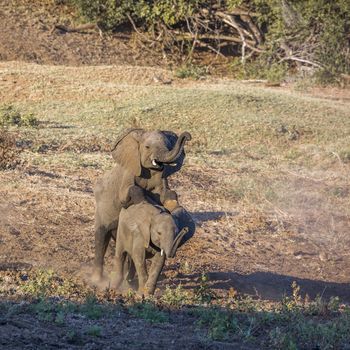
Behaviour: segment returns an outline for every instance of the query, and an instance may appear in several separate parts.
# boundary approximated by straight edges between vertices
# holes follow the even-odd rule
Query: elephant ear
[[[163,174],[163,178],[166,178],[170,176],[181,169],[182,166],[185,158],[185,153],[183,150],[181,154],[177,159],[176,161],[176,165],[169,165],[165,164],[164,167]],[[167,147],[169,150],[173,149],[177,141],[178,137],[174,132],[168,131],[161,131],[165,138]]]
[[[142,135],[144,131],[143,129],[128,129],[118,137],[111,150],[113,159],[119,164],[127,169],[128,171],[136,176],[140,176],[141,172],[140,156],[139,147],[139,142]]]
[[[132,206],[129,210],[122,210],[123,218],[120,218],[120,222],[125,221],[127,224],[134,237],[133,238],[138,240],[140,236],[144,243],[143,244],[145,248],[148,248],[150,243],[151,237],[151,226],[152,216],[148,209],[151,205],[146,203],[147,207],[145,207],[145,204],[137,204]],[[139,212],[139,215],[136,214]]]
[[[151,238],[151,225],[150,220],[143,220],[145,221],[139,224],[138,223],[138,227],[140,232],[143,237],[144,241],[144,247],[147,249],[149,246]]]

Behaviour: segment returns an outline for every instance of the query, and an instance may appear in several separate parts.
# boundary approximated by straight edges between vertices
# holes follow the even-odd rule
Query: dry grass
[[[334,312],[327,309],[335,299],[328,303],[324,300],[335,295],[345,302],[350,302],[348,237],[350,217],[349,167],[349,137],[350,133],[349,100],[343,95],[337,100],[303,94],[289,90],[247,86],[239,82],[209,79],[205,81],[177,80],[171,73],[156,69],[121,67],[91,67],[77,68],[41,66],[14,62],[0,64],[0,99],[25,115],[33,115],[38,122],[37,127],[12,126],[9,131],[17,135],[11,142],[22,150],[18,158],[22,166],[0,172],[0,296],[7,300],[40,296],[38,301],[18,304],[0,303],[0,309],[5,311],[3,332],[11,334],[8,344],[47,344],[47,338],[62,346],[92,344],[102,347],[113,339],[117,347],[130,346],[130,332],[134,332],[135,348],[144,348],[146,338],[150,346],[169,344],[169,332],[178,339],[174,347],[191,348],[206,347],[221,348],[245,344],[251,348],[295,348],[296,344],[324,348],[331,344],[348,343],[348,313],[342,309]],[[94,243],[93,226],[94,204],[92,189],[94,180],[113,165],[108,149],[121,130],[130,126],[190,131],[193,135],[184,169],[171,179],[171,186],[176,189],[184,206],[191,212],[197,224],[196,236],[179,250],[176,258],[168,261],[154,301],[161,305],[138,303],[133,293],[121,299],[110,289],[97,291],[89,283]],[[303,292],[311,296],[322,293],[323,298],[304,305],[304,299],[281,299],[287,292],[296,297],[289,287],[295,279]],[[180,306],[189,302],[193,303],[208,303],[212,307],[194,312],[165,311],[161,301]],[[171,85],[159,83],[158,74],[174,79]],[[107,272],[111,267],[113,249],[107,251]],[[115,301],[133,305],[130,310],[115,305]],[[96,294],[102,304],[88,298]],[[225,310],[215,309],[224,304]]]
[[[169,72],[159,69],[140,67],[54,67],[17,63],[1,63],[1,97],[4,102],[12,104],[24,113],[32,113],[40,122],[36,129],[22,127],[20,142],[28,146],[21,156],[26,165],[24,178],[20,171],[1,175],[8,198],[15,203],[37,196],[42,199],[31,210],[46,210],[47,204],[43,198],[43,189],[47,194],[48,203],[54,201],[55,207],[52,213],[48,210],[48,219],[39,218],[45,233],[50,226],[55,232],[59,226],[64,241],[68,241],[74,217],[82,215],[93,219],[93,200],[91,190],[94,180],[113,164],[107,149],[122,129],[132,126],[190,131],[193,136],[184,170],[172,178],[172,184],[179,192],[182,202],[193,214],[198,226],[198,231],[192,242],[179,253],[180,258],[188,261],[195,271],[234,271],[242,273],[265,271],[304,278],[341,282],[348,281],[349,269],[347,249],[350,209],[348,148],[350,131],[349,102],[344,94],[338,100],[316,97],[291,90],[250,86],[234,81],[208,79],[204,81],[178,80]],[[83,261],[91,261],[93,244],[92,225],[91,221],[72,228],[79,237],[89,237],[83,249],[77,238],[70,250],[49,253],[55,245],[43,239],[48,249],[45,257],[32,257],[40,266],[47,258],[52,266],[73,271],[80,269],[80,257],[84,256]],[[31,228],[17,227],[21,232],[33,232],[33,245],[38,231],[33,223]],[[173,80],[172,85],[164,85],[156,78],[160,75]],[[70,266],[62,266],[62,260],[68,254],[71,260]],[[194,253],[201,250],[206,252],[197,259],[190,258]],[[327,254],[327,264],[319,257]],[[14,238],[9,235],[9,241],[16,245]]]

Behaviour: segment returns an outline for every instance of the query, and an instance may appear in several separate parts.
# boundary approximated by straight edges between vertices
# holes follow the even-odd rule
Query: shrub
[[[346,0],[294,0],[228,0],[224,1],[184,0],[140,0],[71,0],[78,8],[82,16],[88,20],[97,22],[102,29],[113,29],[124,24],[141,27],[150,34],[151,41],[162,48],[174,52],[174,47],[178,47],[180,52],[188,57],[197,49],[206,49],[221,53],[223,47],[232,55],[242,57],[241,62],[245,65],[244,76],[254,77],[254,70],[258,79],[262,75],[272,83],[279,83],[288,68],[306,66],[317,72],[316,77],[322,83],[335,82],[339,80],[339,76],[350,73],[350,45],[348,35],[350,28],[350,2]],[[177,74],[182,77],[198,75],[192,68],[180,68]],[[232,26],[232,18],[236,24]]]
[[[11,126],[15,126],[22,127],[20,126],[29,127],[35,127],[38,125],[38,121],[32,113],[26,114],[21,114],[16,108],[11,105],[7,105],[9,106],[3,106],[0,110],[0,126],[5,127]]]
[[[186,1],[184,0],[177,1],[173,0],[148,1],[144,0],[139,1],[127,0],[122,0],[118,1],[112,0],[72,0],[74,4],[78,7],[81,13],[86,19],[96,21],[103,29],[113,29],[121,25],[129,22],[129,16],[140,24],[146,24],[150,28],[160,21],[168,25],[174,25],[188,16],[192,14],[196,6],[201,1],[195,0]]]
[[[101,335],[102,328],[101,327],[97,325],[94,325],[92,326],[88,329],[86,333],[91,336],[98,337],[102,336]]]
[[[0,126],[0,170],[12,168],[16,166],[19,162],[19,156],[21,152],[21,149],[17,148],[16,143],[16,138],[15,134],[10,132],[6,129]]]
[[[157,308],[157,306],[152,303],[148,302],[144,302],[146,303],[136,303],[132,306],[129,308],[129,312],[136,317],[138,317],[143,319],[151,323],[161,323],[168,322],[168,315]]]
[[[177,68],[175,72],[175,76],[181,79],[188,78],[192,78],[198,80],[204,77],[207,73],[205,68],[191,64],[186,64]]]
[[[183,306],[184,305],[189,301],[189,297],[187,292],[183,289],[181,284],[179,284],[176,288],[172,289],[167,285],[165,290],[161,298],[161,301],[168,306],[179,307]]]

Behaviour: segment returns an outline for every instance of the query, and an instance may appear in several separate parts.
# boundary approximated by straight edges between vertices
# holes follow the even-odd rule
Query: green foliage
[[[159,310],[157,306],[156,307],[153,303],[147,302],[143,303],[136,303],[129,308],[129,312],[136,317],[141,318],[151,323],[161,323],[168,322],[168,315],[165,313]]]
[[[48,295],[49,292],[52,288],[54,277],[54,272],[51,270],[39,270],[35,276],[35,277],[29,279],[22,284],[21,288],[23,293],[29,295],[36,297],[42,297]]]
[[[323,72],[328,72],[331,76],[336,77],[340,73],[349,73],[350,69],[350,62],[348,34],[350,29],[350,5],[349,1],[343,0],[338,0],[330,2],[325,0],[308,0],[306,8],[307,12],[303,15],[307,25],[312,25],[312,34],[319,36],[319,45],[316,49],[316,57],[323,66]]]
[[[70,330],[67,334],[66,339],[69,344],[78,345],[82,345],[84,343],[82,337],[81,333],[75,330]]]
[[[232,314],[228,312],[222,311],[218,309],[199,308],[194,311],[195,315],[199,317],[197,324],[200,326],[205,326],[208,330],[208,335],[211,339],[218,340],[223,340],[228,338],[230,332],[236,332],[238,329],[238,321]]]
[[[95,319],[93,320],[99,319],[105,315],[106,313],[106,308],[98,302],[95,296],[96,295],[91,294],[89,295],[88,295],[84,303],[80,306],[79,311],[80,313],[84,315],[90,319]]]
[[[214,293],[210,288],[209,284],[208,283],[209,279],[207,275],[203,273],[200,280],[200,284],[198,288],[195,292],[195,297],[197,302],[201,304],[205,303],[209,303],[215,298],[215,294]]]
[[[66,312],[63,304],[59,304],[45,298],[39,298],[36,303],[31,304],[30,309],[37,315],[39,320],[56,323],[58,325],[63,325],[65,322],[65,316]]]
[[[350,318],[348,312],[344,312],[336,317],[322,320],[309,317],[298,309],[288,310],[288,317],[282,314],[277,310],[255,312],[253,313],[243,313],[235,311],[211,308],[199,308],[192,311],[191,313],[198,318],[197,323],[200,327],[206,329],[209,338],[222,341],[227,339],[248,342],[255,342],[264,333],[269,335],[265,345],[276,349],[288,349],[292,350],[301,348],[306,349],[326,349],[341,348],[349,342]]]
[[[189,297],[187,292],[183,290],[182,286],[180,283],[177,287],[172,289],[167,285],[165,290],[161,298],[161,300],[166,306],[180,307],[184,305],[189,301]]]
[[[143,24],[147,24],[148,27],[151,27],[160,21],[167,25],[174,25],[183,20],[194,12],[197,6],[202,1],[196,0],[187,1],[183,0],[178,1],[172,0],[158,0],[149,1],[143,0],[139,1],[127,0],[122,0],[118,1],[112,0],[72,0],[75,5],[79,8],[82,15],[88,20],[94,20],[102,27],[106,29],[112,29],[122,24],[129,22],[129,15],[136,22]]]
[[[348,313],[342,313],[339,317],[321,322],[319,320],[309,319],[302,315],[300,315],[291,322],[283,324],[275,325],[269,334],[270,338],[270,343],[274,348],[281,349],[295,349],[299,348],[312,349],[339,349],[346,345],[349,341],[350,321]]]
[[[26,127],[35,127],[38,125],[38,121],[32,113],[24,114],[20,113],[16,108],[11,105],[7,105],[0,108],[0,126],[5,127],[11,126]]]
[[[175,76],[181,79],[190,78],[198,80],[202,78],[207,74],[206,69],[207,68],[203,67],[190,63],[181,66],[177,68],[175,72]]]
[[[77,287],[75,285],[71,280],[67,279],[63,279],[58,276],[54,271],[49,269],[50,270],[39,270],[27,277],[21,284],[20,289],[23,294],[33,297],[66,296],[71,295]]]
[[[248,60],[243,64],[240,58],[234,58],[231,63],[229,67],[231,71],[237,79],[260,79],[267,80],[268,83],[273,84],[280,84],[284,80],[288,70],[288,65],[284,62],[279,63],[274,61],[269,62],[268,58],[271,56],[271,52],[264,54],[257,58]]]
[[[102,328],[101,327],[97,325],[92,325],[94,326],[89,327],[86,332],[89,335],[96,337],[100,337],[101,335]]]
[[[266,44],[267,52],[259,56],[259,59],[265,59],[267,65],[272,62],[278,63],[282,60],[279,55],[280,48],[282,42],[287,44],[293,51],[293,56],[308,59],[319,64],[322,68],[316,71],[316,78],[321,82],[327,83],[335,81],[337,76],[341,73],[349,74],[350,70],[349,41],[347,37],[350,29],[350,3],[345,0],[328,1],[326,0],[303,0],[289,1],[285,0],[281,1],[277,0],[270,1],[262,0],[243,1],[244,3],[257,13],[257,19],[266,36]]]
[[[23,275],[19,289],[21,293],[29,297],[68,297],[79,294],[82,297],[87,297],[91,291],[87,292],[81,293],[81,285],[77,281],[72,278],[63,278],[51,269],[38,269],[40,270],[33,271],[27,275]]]
[[[229,11],[240,6],[250,10],[253,20],[265,37],[265,43],[260,43],[261,49],[260,53],[250,57],[238,71],[246,77],[266,79],[273,84],[279,83],[284,77],[288,69],[298,64],[296,59],[311,61],[313,67],[318,67],[316,77],[320,83],[336,82],[341,73],[350,74],[350,60],[348,35],[350,28],[350,2],[345,0],[337,0],[333,1],[321,0],[227,0],[220,2],[220,11]],[[174,29],[193,34],[193,30],[189,28],[189,18],[198,16],[209,8],[215,13],[218,3],[201,0],[149,0],[136,1],[132,0],[71,0],[79,9],[83,17],[90,21],[96,21],[102,28],[111,29],[123,24],[134,24],[153,34],[163,28]],[[197,79],[204,75],[204,69],[191,65],[184,65],[177,70],[176,75],[181,78],[191,77]],[[208,26],[208,33],[212,33],[213,27],[218,34],[225,33],[225,27],[217,28],[217,20],[213,15]],[[169,35],[163,35],[164,44],[169,43]],[[181,51],[189,43],[184,39]],[[206,29],[202,26],[199,33],[205,33]],[[215,47],[215,39],[211,39]],[[177,45],[175,40],[172,45]]]

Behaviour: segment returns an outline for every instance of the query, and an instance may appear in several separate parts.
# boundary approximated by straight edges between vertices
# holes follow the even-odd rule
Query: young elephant
[[[112,288],[119,289],[125,275],[125,259],[129,256],[133,261],[138,277],[138,290],[146,295],[154,293],[157,281],[164,264],[166,257],[174,257],[177,249],[183,237],[189,231],[186,226],[178,233],[178,227],[172,215],[161,207],[153,205],[145,201],[134,205],[126,209],[122,209],[120,215],[116,243],[115,262],[113,275],[111,283]],[[146,259],[151,259],[151,265],[148,274],[146,267]]]
[[[103,275],[103,265],[105,253],[111,238],[115,238],[121,209],[145,200],[145,194],[154,201],[172,211],[181,208],[178,203],[176,193],[169,188],[167,178],[181,169],[185,157],[184,146],[186,141],[190,140],[191,136],[188,132],[184,132],[178,136],[170,131],[148,131],[141,129],[130,129],[120,136],[113,147],[112,155],[116,163],[114,168],[107,172],[96,182],[94,193],[96,202],[95,223],[95,243],[94,280],[100,280]]]

